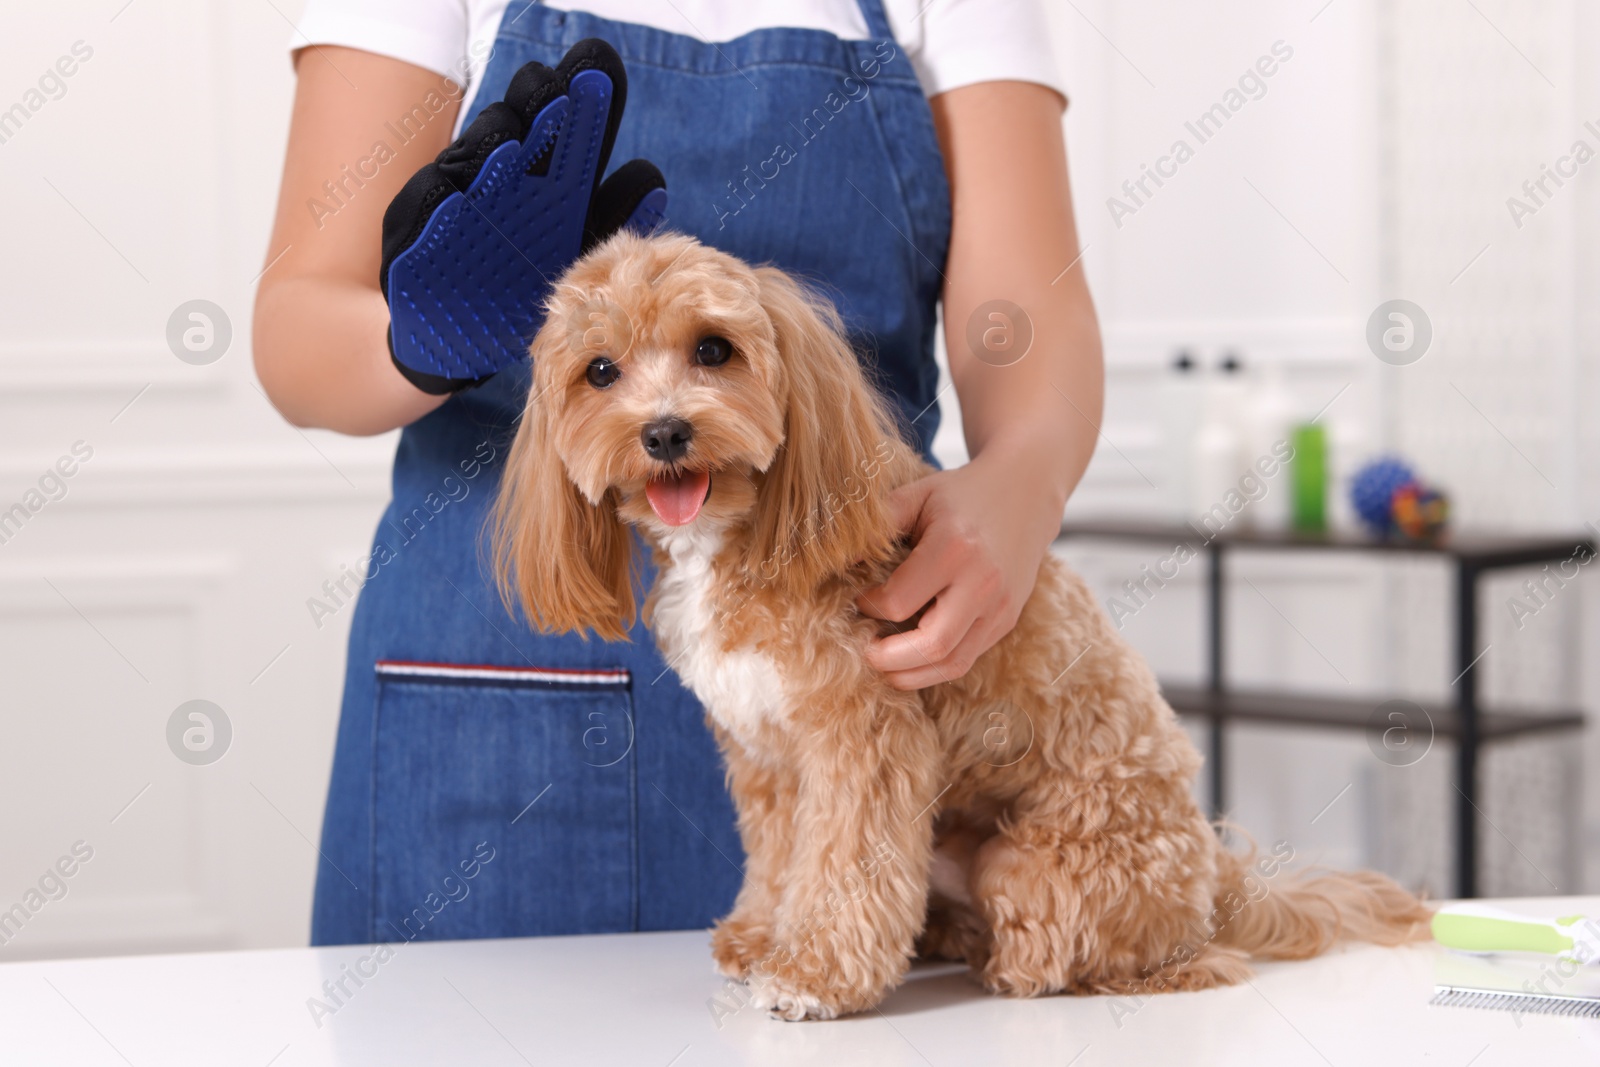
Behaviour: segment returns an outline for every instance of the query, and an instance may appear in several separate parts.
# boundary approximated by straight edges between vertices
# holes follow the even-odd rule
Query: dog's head
[[[886,463],[905,463],[906,450],[884,405],[867,383],[832,305],[774,267],[754,268],[681,234],[645,238],[620,233],[583,258],[559,281],[547,303],[547,320],[532,344],[533,387],[507,466],[495,515],[495,556],[502,589],[542,631],[591,630],[607,638],[623,637],[635,614],[629,523],[667,547],[691,537],[735,546],[747,578],[763,585],[806,589],[857,560],[884,556],[895,538],[883,499]]]

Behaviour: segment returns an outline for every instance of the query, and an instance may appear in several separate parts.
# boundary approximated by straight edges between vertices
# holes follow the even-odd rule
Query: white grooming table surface
[[[372,949],[351,947],[29,962],[0,965],[0,1064],[124,1067],[284,1067],[435,1064],[672,1067],[803,1064],[938,1067],[949,1065],[1317,1065],[1436,1064],[1448,1067],[1600,1062],[1600,1021],[1428,1006],[1443,951],[1429,944],[1395,949],[1353,947],[1310,962],[1263,964],[1249,984],[1212,991],[1152,996],[1144,1002],[1104,997],[1053,997],[1023,1002],[986,996],[957,966],[920,966],[877,1012],[826,1023],[782,1023],[748,1007],[718,1020],[707,1003],[716,998],[737,1005],[711,969],[705,932],[405,944],[360,987],[318,1025],[306,1003]],[[1600,898],[1496,902],[1528,913],[1600,915]]]

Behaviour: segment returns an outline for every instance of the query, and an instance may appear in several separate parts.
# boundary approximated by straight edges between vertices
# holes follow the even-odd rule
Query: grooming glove
[[[502,101],[490,103],[454,143],[408,181],[385,212],[380,284],[390,310],[389,346],[396,366],[407,379],[426,392],[443,395],[479,383],[522,358],[544,318],[543,304],[553,282],[586,250],[625,227],[648,235],[662,222],[666,205],[665,179],[653,164],[636,158],[601,183],[625,105],[626,79],[620,56],[605,41],[590,39],[575,44],[554,70],[534,61],[517,71]]]

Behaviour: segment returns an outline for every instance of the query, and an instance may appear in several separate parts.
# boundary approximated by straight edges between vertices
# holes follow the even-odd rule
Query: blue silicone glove
[[[477,384],[523,358],[544,317],[543,304],[552,282],[587,249],[625,226],[648,234],[662,221],[666,203],[665,182],[657,168],[645,160],[630,161],[600,185],[624,108],[627,84],[620,56],[603,40],[589,39],[574,45],[554,71],[535,61],[518,70],[502,100],[489,105],[454,144],[409,180],[385,212],[380,284],[390,309],[389,349],[400,372],[421,390],[439,395]]]

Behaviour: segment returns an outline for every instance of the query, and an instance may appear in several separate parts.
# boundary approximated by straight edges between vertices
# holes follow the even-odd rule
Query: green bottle
[[[1294,529],[1307,532],[1320,532],[1326,529],[1327,458],[1326,451],[1326,435],[1323,427],[1314,423],[1301,423],[1293,428],[1291,436],[1294,451],[1291,463],[1291,519]]]

